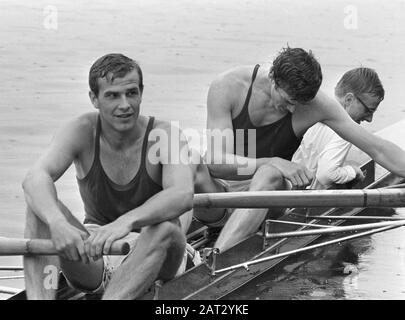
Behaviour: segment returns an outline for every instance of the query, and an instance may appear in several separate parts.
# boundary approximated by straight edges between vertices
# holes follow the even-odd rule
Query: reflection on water
[[[234,299],[253,299],[274,300],[297,299],[312,300],[327,299],[405,299],[405,238],[404,227],[391,230],[340,244],[318,249],[290,258],[270,274],[262,276],[229,298]],[[384,210],[385,214],[396,214],[405,217],[405,210]],[[382,215],[381,209],[374,215]],[[320,240],[324,241],[330,237]]]

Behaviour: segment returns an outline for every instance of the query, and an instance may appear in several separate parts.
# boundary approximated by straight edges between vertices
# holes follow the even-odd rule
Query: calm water
[[[20,185],[27,169],[46,147],[55,131],[65,120],[91,110],[87,94],[87,74],[90,64],[98,57],[108,52],[123,52],[139,60],[144,69],[145,89],[143,100],[143,112],[167,120],[176,120],[184,128],[190,127],[202,130],[205,126],[205,108],[208,85],[217,74],[237,65],[262,63],[268,61],[286,44],[312,49],[321,62],[324,75],[323,89],[330,92],[341,75],[350,68],[362,65],[377,69],[386,90],[386,97],[372,123],[364,126],[371,131],[377,131],[405,117],[405,92],[403,88],[405,81],[405,0],[384,1],[372,0],[335,1],[315,0],[311,1],[291,0],[282,1],[212,0],[191,1],[185,0],[123,0],[118,4],[111,0],[51,1],[58,11],[58,30],[49,30],[44,27],[44,10],[50,1],[5,0],[0,2],[0,63],[2,70],[0,93],[2,100],[0,107],[0,236],[22,237],[24,221],[24,199]],[[341,248],[337,247],[320,252],[323,258],[319,259],[318,252],[306,255],[310,260],[293,260],[277,273],[268,276],[239,294],[238,298],[253,299],[370,299],[379,298],[403,299],[405,287],[404,229],[397,229],[354,242],[353,247],[358,258],[354,266],[359,271],[347,276],[334,273],[330,266]],[[72,170],[58,184],[59,195],[78,217],[84,215]],[[0,258],[0,265],[21,265],[21,257]],[[0,280],[0,286],[24,287],[21,280]],[[355,29],[347,26],[348,15],[353,9],[357,12]],[[10,273],[0,272],[0,277]]]
[[[405,279],[404,230],[400,228],[339,244],[317,249],[307,253],[288,258],[283,264],[271,273],[260,277],[230,298],[239,299],[267,300],[272,299],[284,300],[343,299],[405,299]],[[386,210],[385,213],[405,217],[405,210]],[[325,241],[331,238],[324,238],[320,241]]]

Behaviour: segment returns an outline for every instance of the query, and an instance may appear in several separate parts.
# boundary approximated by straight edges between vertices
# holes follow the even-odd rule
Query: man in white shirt
[[[362,171],[358,166],[350,165],[344,165],[345,160],[352,144],[343,139],[331,129],[323,123],[319,122],[306,131],[301,144],[291,160],[305,166],[315,174],[315,178],[310,187],[312,189],[325,189],[329,187],[333,184],[344,184],[356,178],[360,180],[364,178]],[[373,69],[360,67],[353,69],[345,73],[339,81],[335,89],[335,97],[355,122],[359,123],[363,121],[371,122],[375,111],[380,103],[384,98],[384,89],[377,74]]]

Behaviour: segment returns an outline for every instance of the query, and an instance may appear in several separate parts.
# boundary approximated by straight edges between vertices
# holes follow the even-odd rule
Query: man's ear
[[[98,104],[98,99],[94,92],[90,90],[89,93],[89,97],[91,101],[91,102],[96,109],[99,109]]]
[[[348,107],[354,102],[355,98],[354,94],[350,92],[349,92],[345,94],[344,99],[344,107],[346,108]]]

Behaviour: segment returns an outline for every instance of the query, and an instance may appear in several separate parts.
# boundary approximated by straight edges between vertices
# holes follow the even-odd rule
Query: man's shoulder
[[[98,112],[93,112],[91,113],[86,113],[74,118],[67,121],[62,127],[59,131],[59,134],[65,135],[66,137],[75,142],[75,144],[84,144],[93,139],[97,124]]]
[[[73,122],[77,124],[79,126],[85,128],[92,128],[96,126],[97,125],[98,117],[99,116],[98,112],[89,112],[84,114],[83,114],[73,119]]]
[[[210,105],[214,107],[215,109],[219,106],[223,108],[228,108],[232,106],[236,105],[240,103],[241,96],[245,93],[251,82],[251,79],[254,66],[238,66],[222,73],[217,76],[211,83],[209,88],[208,97],[208,109],[210,109]]]
[[[165,130],[165,131],[169,129],[173,122],[168,121],[157,118],[154,118],[153,129],[160,129]]]
[[[212,82],[211,87],[221,86],[221,88],[234,88],[245,84],[246,83],[250,83],[253,70],[254,66],[248,66],[238,66],[228,70],[216,76]]]
[[[313,113],[317,113],[319,117],[318,121],[337,119],[341,119],[341,115],[347,115],[347,114],[342,106],[335,97],[327,93],[320,89],[317,94],[313,100],[309,103],[312,108],[309,108]]]
[[[183,134],[179,122],[175,121],[167,121],[159,119],[155,119],[154,121],[153,130],[161,131],[165,132],[168,136],[178,137],[180,138]]]

